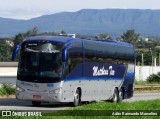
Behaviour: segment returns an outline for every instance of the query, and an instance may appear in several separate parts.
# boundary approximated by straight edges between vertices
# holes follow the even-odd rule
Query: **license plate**
[[[41,95],[33,95],[33,99],[41,99]]]

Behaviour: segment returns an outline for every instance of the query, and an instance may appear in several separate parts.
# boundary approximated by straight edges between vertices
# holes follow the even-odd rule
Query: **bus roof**
[[[32,37],[26,38],[24,42],[29,41],[47,41],[56,42],[60,43],[65,44],[69,42],[82,41],[93,42],[103,44],[109,44],[119,46],[129,47],[133,47],[133,45],[125,42],[122,42],[110,40],[98,40],[100,39],[94,40],[90,40],[75,38],[68,37],[58,36],[36,36]]]
[[[27,41],[49,41],[63,43],[64,44],[74,39],[74,38],[69,37],[57,36],[33,36],[35,37],[30,37],[26,38],[24,42]]]

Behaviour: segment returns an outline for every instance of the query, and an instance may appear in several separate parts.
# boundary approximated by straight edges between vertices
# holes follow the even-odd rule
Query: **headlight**
[[[49,91],[49,93],[61,94],[60,93],[62,92],[62,88],[60,88],[53,90]]]
[[[16,86],[16,90],[19,91],[24,92],[22,91],[26,91],[24,89],[18,86]]]

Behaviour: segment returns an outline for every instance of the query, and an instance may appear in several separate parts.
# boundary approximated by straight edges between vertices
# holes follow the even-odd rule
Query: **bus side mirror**
[[[12,61],[15,61],[16,56],[18,52],[21,47],[21,44],[18,44],[14,49],[12,53]]]
[[[67,60],[67,49],[65,49],[67,48],[63,49],[62,54],[62,62],[68,61]]]
[[[62,51],[62,61],[65,62],[68,60],[69,56],[70,48],[72,47],[67,47],[69,48],[64,48]]]
[[[65,62],[68,60],[69,54],[69,48],[65,48],[64,50],[63,48],[62,55],[62,61]]]

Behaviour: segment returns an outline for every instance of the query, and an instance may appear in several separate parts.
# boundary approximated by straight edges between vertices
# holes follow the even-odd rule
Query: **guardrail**
[[[146,88],[150,89],[155,88],[160,88],[160,84],[148,84],[146,85],[135,85],[135,87],[133,88],[138,89],[148,89]]]
[[[18,62],[0,62],[0,67],[17,67],[18,66]]]
[[[16,82],[17,76],[0,76],[0,87],[1,89],[1,85],[5,83],[7,84],[11,84],[16,85]]]

